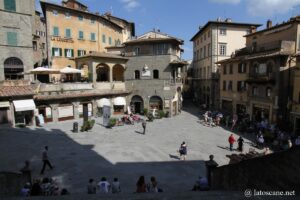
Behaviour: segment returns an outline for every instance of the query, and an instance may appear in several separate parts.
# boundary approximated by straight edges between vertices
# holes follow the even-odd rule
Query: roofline
[[[226,22],[222,21],[224,22],[212,21],[208,21],[194,36],[189,40],[192,41],[196,38],[194,37],[196,37],[208,27],[211,25],[222,25],[227,26],[244,27],[257,27],[255,28],[262,26],[262,24],[255,24],[247,23],[231,22]]]
[[[128,45],[126,44],[142,43],[146,42],[147,43],[153,43],[161,41],[175,41],[181,45],[185,44],[184,43],[184,41],[179,40],[175,38],[151,38],[147,39],[136,39],[124,42],[123,44]],[[155,40],[156,39],[158,40]]]
[[[107,56],[103,54],[103,55],[87,54],[79,57],[76,57],[75,60],[86,58],[91,57],[99,57],[111,59],[117,59],[124,60],[128,60],[130,59],[122,56],[120,56],[111,54],[107,55]]]
[[[299,24],[300,20],[298,19],[294,19],[296,20],[289,21],[285,23],[283,23],[270,27],[271,28],[266,28],[262,30],[257,31],[253,33],[248,34],[243,37],[246,37],[251,36],[256,34],[261,33],[275,29],[286,25],[292,24],[296,22],[298,22]]]
[[[45,18],[46,18],[45,7],[46,5],[51,6],[57,7],[63,9],[70,10],[76,12],[82,13],[87,15],[91,15],[92,16],[97,17],[104,20],[105,21],[106,21],[118,28],[122,30],[123,30],[123,27],[122,27],[115,23],[105,18],[100,15],[97,15],[93,13],[83,11],[71,8],[66,7],[56,4],[43,1],[40,1],[41,7]]]

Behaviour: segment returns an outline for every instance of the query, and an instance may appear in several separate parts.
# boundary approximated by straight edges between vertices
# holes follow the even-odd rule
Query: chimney
[[[272,22],[273,21],[269,20],[267,22],[267,27],[266,28],[268,29],[272,27]]]
[[[255,26],[251,26],[251,32],[249,33],[255,33],[257,29]]]

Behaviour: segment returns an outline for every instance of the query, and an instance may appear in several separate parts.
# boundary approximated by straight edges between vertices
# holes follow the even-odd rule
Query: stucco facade
[[[236,50],[245,46],[246,40],[244,36],[252,30],[250,29],[256,29],[259,25],[255,24],[235,23],[228,19],[224,21],[219,20],[217,21],[210,21],[196,33],[191,40],[193,43],[193,74],[194,72],[193,81],[194,98],[200,105],[205,103],[206,107],[218,108],[220,100],[218,91],[219,91],[218,67],[215,63],[221,60],[229,58]]]

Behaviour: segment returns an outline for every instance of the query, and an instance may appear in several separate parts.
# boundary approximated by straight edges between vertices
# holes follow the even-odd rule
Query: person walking
[[[146,127],[146,121],[144,119],[142,123],[143,131],[144,136],[145,135]]]
[[[230,148],[230,151],[234,150],[233,149],[233,145],[236,140],[235,139],[233,135],[232,133],[228,139],[229,144]]]
[[[232,124],[231,131],[233,131],[235,127],[238,120],[238,116],[235,114],[233,115]]]
[[[42,154],[43,166],[41,172],[41,174],[43,174],[45,170],[47,164],[50,168],[51,169],[55,168],[51,165],[51,164],[48,157],[48,146],[46,146],[45,145],[44,150]]]
[[[185,142],[183,141],[181,145],[180,144],[179,152],[180,156],[180,160],[186,160],[187,150],[187,146]]]
[[[214,170],[217,166],[218,168],[218,164],[214,159],[214,155],[210,155],[209,158],[209,160],[207,161],[205,161],[206,171],[206,175],[208,183],[208,186],[211,187],[211,180],[213,168]]]
[[[238,150],[241,152],[243,152],[243,145],[244,141],[242,137],[240,136],[238,140]]]

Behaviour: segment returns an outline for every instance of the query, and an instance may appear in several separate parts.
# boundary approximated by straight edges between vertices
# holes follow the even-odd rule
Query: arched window
[[[96,67],[97,79],[96,81],[99,82],[108,82],[110,81],[109,78],[110,75],[109,72],[110,71],[108,66],[104,64],[101,64]]]
[[[7,58],[4,62],[4,69],[5,79],[7,80],[11,80],[22,79],[23,77],[24,68],[23,63],[19,58],[13,57],[9,57],[11,58]]]
[[[125,71],[123,66],[119,65],[115,65],[113,68],[113,81],[122,81],[123,83],[124,79],[124,71]]]
[[[134,75],[135,80],[136,79],[140,79],[140,71],[139,70],[135,70]]]
[[[271,95],[272,89],[269,87],[267,87],[266,90],[266,97],[271,97]]]
[[[159,70],[153,70],[153,79],[159,79]]]

